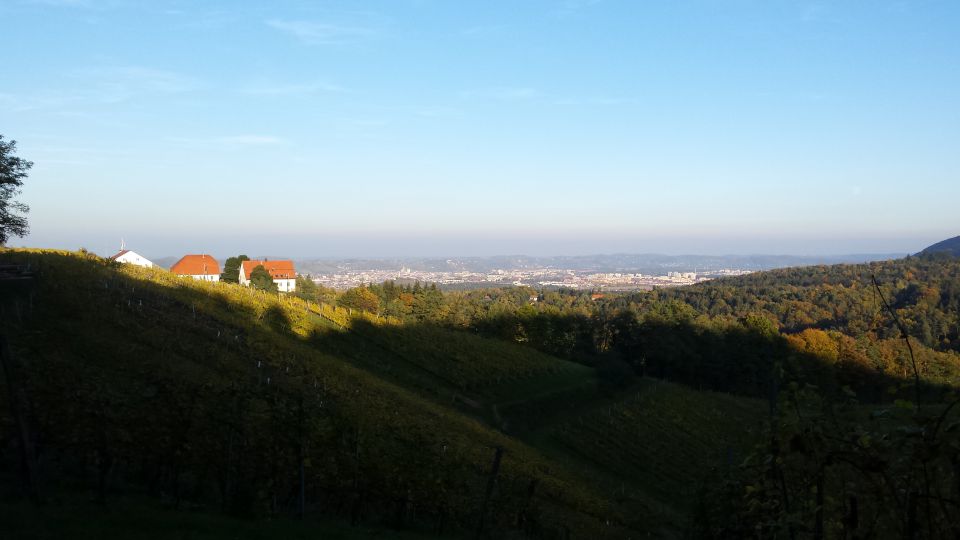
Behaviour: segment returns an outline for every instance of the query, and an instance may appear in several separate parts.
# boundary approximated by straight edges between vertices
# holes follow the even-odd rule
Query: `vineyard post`
[[[919,407],[920,401],[920,378],[915,356],[906,327],[901,321],[897,314],[892,308],[885,298],[875,275],[871,273],[871,279],[875,289],[885,309],[889,313],[900,333],[901,337],[904,341],[908,349],[914,376],[914,401]]]
[[[846,517],[844,526],[851,534],[851,539],[856,540],[859,538],[857,532],[859,525],[858,498],[854,495],[849,496],[849,509]]]
[[[813,536],[814,540],[823,540],[824,536],[824,513],[823,509],[824,505],[824,483],[825,469],[826,465],[821,465],[818,474],[815,488],[816,492],[815,523],[814,532]]]
[[[356,428],[356,435],[354,456],[355,466],[355,471],[353,483],[353,487],[355,498],[351,512],[351,524],[355,526],[359,524],[362,512],[363,500],[360,459],[361,455],[361,429],[359,423]]]
[[[298,518],[303,521],[305,510],[305,493],[304,438],[304,407],[303,392],[301,388],[301,393],[299,401],[298,416],[298,450],[299,472],[299,485]]]
[[[517,525],[522,529],[527,526],[529,518],[528,514],[532,506],[538,482],[537,478],[532,478],[528,487],[526,499],[523,506],[518,515]]]
[[[488,480],[485,493],[484,500],[481,507],[481,511],[476,533],[476,538],[480,538],[483,531],[487,507],[492,495],[504,450],[501,446],[496,446],[495,453],[491,470]]]

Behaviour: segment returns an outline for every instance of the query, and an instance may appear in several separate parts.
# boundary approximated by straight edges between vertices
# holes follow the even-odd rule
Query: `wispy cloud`
[[[43,6],[69,8],[98,11],[121,8],[131,6],[126,0],[21,0],[22,3]]]
[[[541,92],[533,88],[527,87],[492,87],[487,88],[468,90],[461,93],[462,97],[470,99],[488,99],[504,101],[515,101],[535,99],[544,96]]]
[[[264,146],[269,146],[283,144],[288,141],[279,137],[266,135],[244,134],[239,135],[233,135],[202,138],[188,137],[171,137],[167,139],[172,142],[194,145],[213,145],[229,147]]]
[[[471,37],[485,36],[498,34],[507,28],[505,25],[499,24],[494,25],[482,25],[469,27],[460,30],[460,34],[464,36]]]
[[[600,3],[602,0],[563,0],[554,12],[554,15],[564,17],[573,15],[582,10]]]
[[[279,137],[258,135],[235,135],[216,138],[213,141],[224,144],[239,145],[274,145],[284,143],[285,141]]]
[[[326,22],[321,22],[302,20],[290,20],[272,19],[265,21],[267,25],[295,37],[305,44],[315,45],[332,44],[347,44],[362,41],[377,36],[377,30],[369,27],[344,25]]]
[[[363,128],[374,128],[386,126],[390,124],[390,120],[379,118],[355,118],[347,120],[347,124],[354,127]]]
[[[173,19],[172,22],[178,26],[186,29],[207,31],[222,30],[239,24],[248,15],[238,9],[222,10],[215,10],[210,10],[192,11],[188,12],[177,10],[168,10],[164,13]]]
[[[414,112],[419,116],[429,118],[447,119],[462,118],[464,114],[462,110],[454,107],[438,106],[431,107],[424,107]]]
[[[258,83],[249,85],[241,88],[241,92],[245,94],[267,96],[289,96],[306,95],[322,93],[340,93],[348,91],[342,86],[326,82],[319,82],[301,83]]]
[[[27,0],[26,3],[62,7],[76,7],[89,8],[94,6],[93,0]]]
[[[140,96],[152,96],[188,92],[202,87],[200,82],[192,78],[172,72],[139,66],[101,66],[95,67],[74,69],[64,74],[66,83],[63,88],[53,88],[31,93],[0,93],[0,109],[14,111],[59,110],[65,107],[81,108],[90,105],[114,104],[134,99]],[[73,111],[78,114],[83,111]]]
[[[812,3],[803,4],[801,11],[801,20],[804,22],[814,22],[822,18],[827,12],[827,8],[824,4],[817,2]]]
[[[530,87],[511,87],[496,87],[468,90],[461,93],[461,98],[468,99],[480,99],[500,101],[528,101],[560,106],[610,106],[623,105],[637,101],[632,98],[601,96],[571,97],[567,96],[559,96],[541,91]]]
[[[200,83],[191,77],[168,71],[140,66],[108,66],[74,70],[71,74],[72,78],[80,81],[81,86],[85,83],[91,84],[89,88],[82,90],[83,98],[95,100],[104,103],[113,103],[125,101],[140,95],[173,94],[191,91],[201,87]]]
[[[637,100],[629,98],[605,97],[598,97],[569,98],[556,98],[550,102],[555,105],[566,106],[611,106],[629,104]]]
[[[24,94],[0,93],[0,110],[5,110],[13,112],[23,112],[56,108],[77,100],[76,96],[71,94],[56,92],[45,91],[40,93]]]

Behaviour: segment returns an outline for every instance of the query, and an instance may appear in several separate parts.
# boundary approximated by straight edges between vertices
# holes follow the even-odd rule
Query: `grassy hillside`
[[[431,534],[364,526],[351,526],[349,522],[324,518],[300,521],[288,518],[255,521],[196,511],[180,511],[160,507],[148,500],[136,499],[114,499],[106,507],[82,498],[73,497],[41,506],[25,502],[13,503],[0,503],[0,521],[5,538],[20,540],[186,540],[267,540],[279,538],[286,540],[305,540],[319,538],[327,540],[354,540],[395,538],[403,540],[415,540],[436,537]]]
[[[435,393],[455,393],[476,400],[509,398],[504,389],[516,384],[531,380],[546,380],[555,375],[575,373],[579,376],[589,376],[590,370],[579,364],[556,358],[516,344],[432,325],[373,321],[368,314],[364,318],[355,317],[326,332],[314,336],[320,347],[335,349],[351,357],[356,357],[365,367],[383,375],[393,377],[415,386],[418,380],[431,381]]]
[[[711,392],[699,392],[683,386],[645,378],[635,387],[615,397],[596,402],[588,409],[540,429],[528,437],[532,444],[557,457],[577,464],[595,478],[625,507],[656,508],[656,521],[669,528],[683,528],[700,489],[716,476],[715,471],[734,469],[759,441],[766,428],[766,404],[758,400]]]
[[[614,395],[601,394],[595,370],[514,344],[426,324],[401,325],[389,319],[229,285],[186,281],[164,271],[118,266],[84,254],[16,250],[0,252],[0,263],[27,264],[38,276],[32,286],[5,289],[1,307],[23,387],[30,397],[30,428],[44,445],[38,464],[41,494],[80,491],[111,506],[133,492],[171,508],[193,508],[210,517],[185,518],[191,537],[205,538],[205,527],[220,528],[218,513],[275,518],[297,514],[302,480],[306,516],[433,534],[470,534],[479,522],[495,447],[506,449],[484,520],[490,536],[574,537],[679,536],[687,528],[693,495],[712,472],[739,460],[760,430],[763,408],[755,401],[644,379]],[[16,428],[4,385],[0,413],[0,461],[13,480],[17,461]],[[299,524],[288,530],[259,524],[243,534],[301,535]],[[66,510],[46,531],[69,530],[75,518]],[[104,513],[103,527],[126,526]]]
[[[176,506],[188,504],[250,515],[276,515],[294,511],[302,477],[307,511],[444,531],[472,529],[479,520],[495,446],[506,449],[486,516],[486,529],[504,534],[513,529],[539,535],[562,534],[620,536],[616,506],[562,466],[523,444],[356,367],[349,360],[322,349],[328,328],[316,314],[286,301],[238,287],[182,280],[163,271],[114,266],[100,259],[65,252],[4,251],[0,261],[29,265],[39,275],[33,288],[4,296],[4,318],[23,388],[30,399],[30,427],[43,443],[41,490],[54,490],[59,482],[81,482],[103,500],[128,485],[137,485]],[[14,440],[12,412],[3,408],[0,439]],[[13,451],[4,449],[3,463],[15,463]]]
[[[446,406],[452,406],[493,426],[506,431],[529,429],[552,414],[570,411],[571,407],[594,398],[598,390],[595,370],[581,364],[557,358],[518,344],[484,337],[435,325],[414,323],[402,324],[397,320],[368,313],[285,297],[281,302],[295,309],[303,309],[318,316],[311,341],[317,348],[334,354],[382,378],[393,382],[425,398]],[[560,400],[566,407],[556,408]]]

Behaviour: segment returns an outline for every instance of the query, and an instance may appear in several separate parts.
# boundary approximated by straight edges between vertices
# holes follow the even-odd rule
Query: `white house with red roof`
[[[271,276],[274,282],[277,286],[280,292],[294,292],[296,284],[296,273],[292,260],[248,260],[242,262],[239,274],[239,283],[246,286],[250,286],[250,276],[255,268],[262,265]]]
[[[171,272],[178,275],[192,278],[198,280],[215,282],[220,280],[220,267],[218,261],[210,255],[204,254],[191,254],[183,257],[169,269]]]
[[[156,266],[153,262],[135,252],[130,250],[123,249],[108,259],[121,263],[150,268]]]

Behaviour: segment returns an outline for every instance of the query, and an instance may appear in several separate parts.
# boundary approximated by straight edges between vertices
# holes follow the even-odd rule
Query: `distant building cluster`
[[[250,277],[256,267],[261,266],[268,272],[280,292],[294,292],[296,287],[296,271],[292,260],[244,260],[239,269],[239,284],[249,286],[251,282]],[[221,278],[221,268],[219,262],[213,256],[206,254],[189,254],[184,256],[171,267],[170,271],[177,275],[201,281],[218,282]],[[122,263],[149,268],[158,267],[153,262],[131,250],[123,249],[109,259]]]
[[[514,285],[518,286],[577,289],[582,290],[633,291],[693,284],[724,276],[741,275],[750,271],[735,269],[710,270],[702,272],[669,272],[665,275],[649,275],[636,272],[594,272],[555,268],[494,269],[483,272],[459,270],[439,271],[413,270],[405,266],[398,269],[344,269],[338,272],[313,274],[313,279],[317,284],[341,290],[373,283],[394,280],[404,283],[417,281],[451,287],[473,284],[495,287]]]
[[[702,270],[698,272],[671,271],[658,275],[650,275],[637,272],[603,272],[576,270],[552,267],[530,267],[514,269],[491,269],[484,271],[455,270],[439,271],[414,270],[403,265],[400,269],[342,268],[338,272],[313,274],[312,279],[316,284],[341,290],[391,280],[406,283],[417,281],[451,287],[476,285],[493,287],[522,286],[537,288],[562,288],[583,290],[620,291],[650,290],[656,288],[689,285],[720,277],[744,275],[752,271],[730,268]],[[248,286],[254,269],[261,265],[268,272],[280,292],[295,292],[297,272],[292,260],[247,260],[240,264],[238,280],[241,285]],[[169,269],[175,274],[203,281],[220,282],[222,269],[219,262],[209,254],[190,254],[183,257]],[[110,259],[123,263],[151,268],[157,265],[133,251],[123,249]]]

